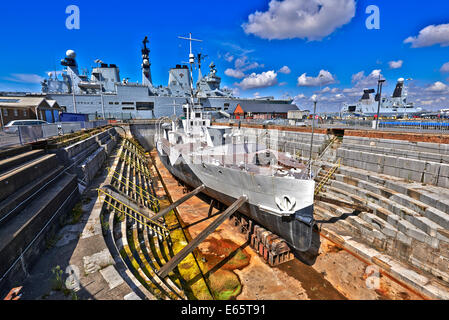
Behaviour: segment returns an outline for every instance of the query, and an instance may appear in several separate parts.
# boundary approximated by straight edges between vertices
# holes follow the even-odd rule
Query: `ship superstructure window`
[[[26,117],[27,117],[27,110],[23,110],[23,116]]]
[[[135,108],[133,107],[122,107],[122,110],[135,110]]]
[[[139,110],[153,110],[154,108],[154,102],[136,102],[136,109]]]
[[[18,110],[14,110],[14,115],[16,118],[19,114],[18,115]]]
[[[122,105],[134,105],[134,102],[122,102]]]
[[[8,116],[8,109],[4,109],[3,112],[5,116]]]

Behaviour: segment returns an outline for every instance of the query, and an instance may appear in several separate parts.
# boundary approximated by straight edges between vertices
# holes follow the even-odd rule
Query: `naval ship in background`
[[[65,68],[59,77],[57,72],[49,73],[49,77],[42,82],[42,91],[49,99],[56,100],[59,105],[65,112],[89,114],[108,119],[149,119],[182,114],[182,106],[190,95],[190,90],[193,80],[189,75],[188,65],[177,65],[169,71],[168,86],[157,86],[153,84],[151,73],[151,64],[149,58],[148,38],[143,39],[141,71],[142,69],[142,83],[133,83],[125,79],[121,80],[119,70],[116,64],[106,64],[96,59],[97,67],[92,69],[90,79],[88,73],[80,74],[76,58],[76,53],[72,50],[67,50],[65,58],[60,62]],[[198,76],[194,90],[195,95],[209,116],[229,117],[229,113],[233,113],[238,104],[291,104],[293,99],[277,100],[271,97],[263,98],[240,98],[234,97],[231,90],[220,87],[221,79],[217,74],[216,67],[213,62],[209,65],[209,73],[203,77],[201,70],[201,64],[204,57],[200,54],[193,57],[197,62],[198,68]]]
[[[383,98],[380,105],[379,116],[390,117],[408,117],[419,114],[423,111],[422,108],[416,108],[413,103],[407,101],[407,89],[404,84],[405,80],[404,78],[399,78],[392,96]],[[356,104],[344,104],[344,105],[340,113],[342,117],[352,116],[359,117],[372,117],[377,115],[380,97],[377,93],[374,98],[370,94],[375,93],[374,89],[364,89],[362,98]]]

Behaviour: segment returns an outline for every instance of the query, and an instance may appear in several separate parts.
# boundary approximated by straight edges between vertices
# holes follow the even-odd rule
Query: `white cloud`
[[[380,78],[378,77],[383,78],[383,76],[380,69],[375,69],[367,76],[366,77],[364,71],[360,71],[359,73],[353,75],[352,78],[352,82],[355,88],[368,88],[373,86],[377,86],[377,82]]]
[[[449,73],[449,62],[448,62],[444,64],[443,64],[441,68],[440,67],[440,72],[445,73]]]
[[[272,70],[271,71],[263,72],[259,74],[253,73],[246,77],[238,84],[237,85],[244,89],[263,88],[271,86],[277,84],[277,73]]]
[[[297,80],[297,86],[302,87],[314,87],[322,85],[326,85],[336,83],[336,81],[334,77],[330,72],[325,70],[321,70],[318,75],[317,77],[311,77],[307,76],[307,73],[303,73]]]
[[[308,99],[307,98],[304,94],[299,94],[293,98],[296,100],[304,99]]]
[[[412,36],[403,41],[405,43],[411,43],[412,48],[416,48],[432,46],[438,44],[442,47],[449,46],[449,24],[443,24],[439,25],[431,25],[426,27],[419,32],[418,36]]]
[[[245,75],[242,71],[233,69],[231,68],[227,68],[224,73],[228,76],[231,77],[235,78],[240,79],[244,77],[245,77]]]
[[[390,61],[389,64],[390,69],[397,69],[402,68],[403,64],[403,60],[400,60],[396,61]]]
[[[224,71],[225,75],[235,78],[240,79],[245,77],[245,72],[249,70],[260,68],[264,67],[264,65],[257,62],[251,62],[248,57],[249,56],[244,55],[235,59],[234,64],[234,68],[229,68]]]
[[[227,47],[229,48],[238,55],[246,55],[251,53],[255,51],[254,49],[246,49],[235,43],[225,42],[221,42],[222,45]]]
[[[290,68],[287,66],[283,66],[282,68],[278,70],[279,73],[288,74],[292,73],[291,72]]]
[[[427,88],[426,87],[426,91],[437,93],[441,93],[448,90],[449,88],[447,85],[439,81],[436,82]]]
[[[253,69],[260,68],[264,67],[264,65],[257,62],[250,62],[248,57],[247,56],[243,56],[241,57],[236,59],[234,63],[235,67],[235,69],[241,70],[242,72],[247,71]]]
[[[288,84],[287,82],[283,82],[279,83],[279,86],[284,86]]]
[[[355,15],[356,4],[355,0],[284,0],[282,1],[270,0],[268,11],[264,12],[257,11],[249,15],[248,22],[242,25],[246,34],[253,34],[264,39],[291,39],[295,38],[308,39],[309,41],[320,40],[331,34],[338,28],[350,22]]]
[[[30,83],[37,84],[43,81],[45,79],[44,78],[38,75],[34,74],[19,74],[13,73],[15,74],[11,74],[10,77],[5,77],[2,79],[9,81],[21,83]]]
[[[232,62],[234,60],[234,56],[229,53],[228,51],[224,56],[224,59],[228,62]]]

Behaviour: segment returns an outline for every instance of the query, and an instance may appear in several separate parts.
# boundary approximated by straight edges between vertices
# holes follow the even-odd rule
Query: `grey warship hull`
[[[313,204],[304,207],[289,216],[281,216],[266,210],[256,203],[250,201],[239,209],[240,213],[248,217],[272,232],[286,240],[292,248],[300,252],[304,252],[310,249],[312,243],[313,223]],[[232,169],[220,167],[219,171],[228,170],[221,175],[210,174],[203,168],[201,164],[189,164],[180,157],[175,163],[171,163],[170,158],[161,148],[157,148],[158,154],[162,162],[172,175],[190,187],[195,188],[201,185],[205,185],[206,187],[203,193],[209,197],[229,206],[237,200],[238,196],[233,195],[231,190],[236,188],[232,181],[232,175],[239,172],[230,173]],[[251,176],[248,180],[246,184],[251,183]],[[240,175],[240,182],[245,178]],[[243,188],[251,189],[248,185]],[[222,187],[215,187],[218,183]]]

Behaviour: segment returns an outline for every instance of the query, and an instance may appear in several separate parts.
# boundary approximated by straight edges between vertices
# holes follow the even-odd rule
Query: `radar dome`
[[[399,77],[398,82],[403,82],[406,80],[404,78],[400,78]]]
[[[75,51],[71,50],[67,50],[66,53],[67,58],[69,58],[73,59],[77,56],[76,55]]]

